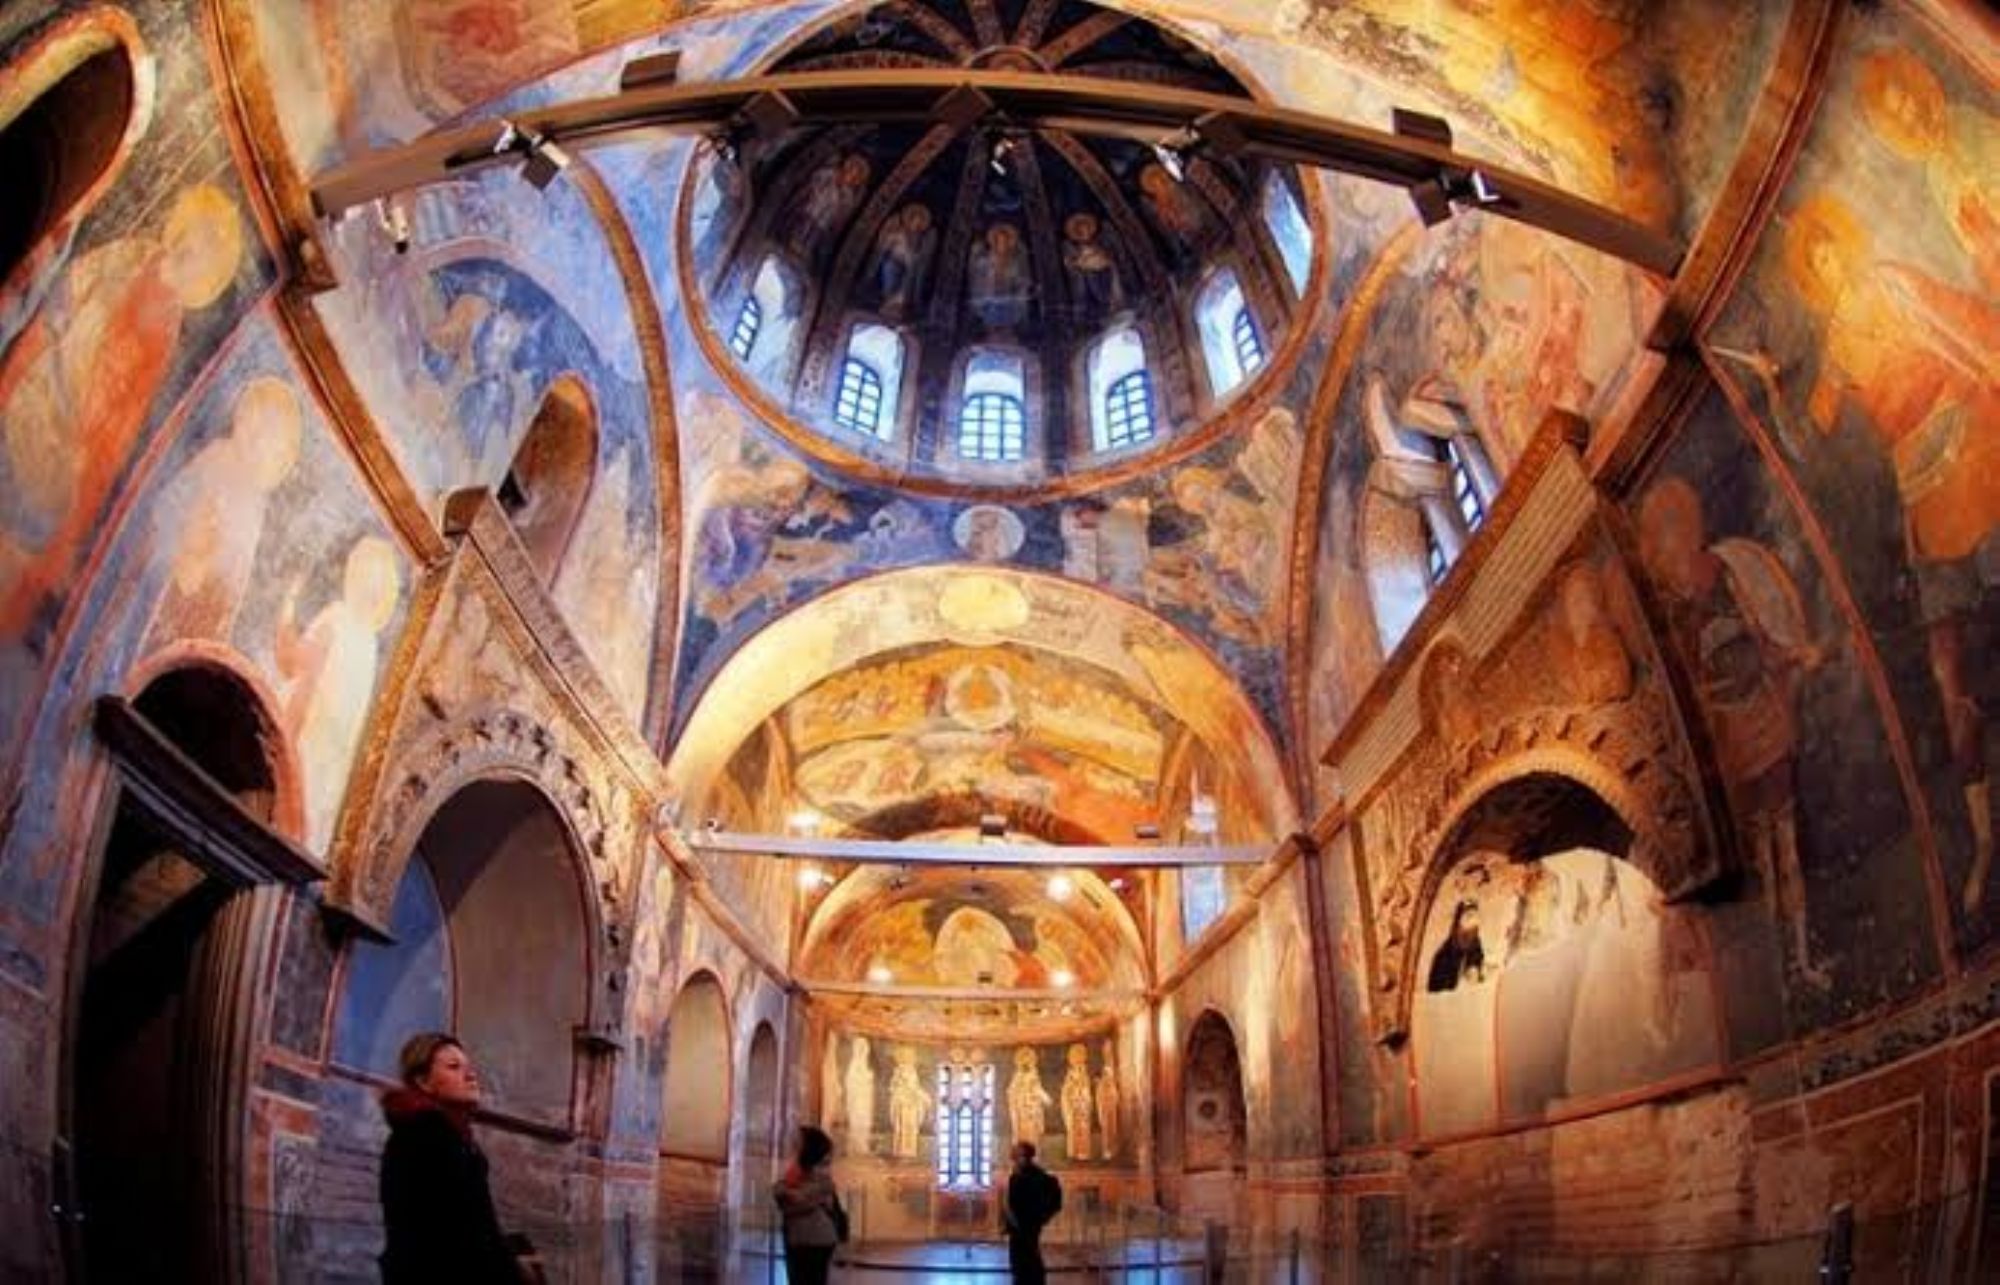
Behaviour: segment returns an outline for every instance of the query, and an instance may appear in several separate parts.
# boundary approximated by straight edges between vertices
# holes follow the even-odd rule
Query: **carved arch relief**
[[[1631,699],[1610,705],[1540,708],[1487,723],[1474,721],[1466,711],[1464,652],[1447,640],[1426,656],[1422,700],[1429,737],[1397,781],[1367,813],[1362,834],[1374,913],[1374,1035],[1383,1043],[1400,1043],[1409,1033],[1422,926],[1472,822],[1509,792],[1536,782],[1558,783],[1580,799],[1595,801],[1623,833],[1600,843],[1645,874],[1669,901],[1684,899],[1723,875],[1722,856],[1664,696],[1642,687]]]
[[[620,801],[569,751],[558,734],[529,715],[509,709],[489,707],[432,728],[405,749],[376,802],[349,863],[335,873],[330,900],[362,923],[379,926],[389,921],[394,896],[426,826],[441,807],[467,785],[486,779],[517,779],[543,792],[567,831],[574,857],[584,863],[586,921],[593,940],[592,961],[595,971],[585,1023],[590,1033],[609,1036],[624,1022],[626,883],[614,837]]]

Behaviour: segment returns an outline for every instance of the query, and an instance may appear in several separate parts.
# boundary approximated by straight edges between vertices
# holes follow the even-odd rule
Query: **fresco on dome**
[[[865,906],[848,906],[835,922],[816,932],[808,956],[825,956],[833,974],[857,980],[878,967],[887,969],[899,985],[1048,989],[1065,973],[1084,991],[1114,980],[1104,951],[1121,947],[1114,929],[1089,923],[1091,914],[1060,906],[1046,896],[1039,880],[996,873],[967,888],[964,879],[923,881],[907,892],[874,897]]]
[[[1801,520],[1749,436],[1718,393],[1710,392],[1630,503],[1635,543],[1671,655],[1678,659],[1704,719],[1749,880],[1745,898],[1716,908],[1723,992],[1744,1000],[1729,1016],[1739,1046],[1777,1037],[1777,1016],[1753,1002],[1774,992],[1770,979],[1781,960],[1794,1019],[1820,1026],[1859,1014],[1936,974],[1939,963],[1926,901],[1915,878],[1924,860],[1870,679],[1868,642],[1845,625]]]
[[[100,28],[102,35],[127,38],[136,52],[130,150],[113,162],[100,193],[83,197],[30,248],[0,287],[0,745],[0,778],[11,774],[38,696],[73,618],[76,575],[214,348],[273,280],[273,266],[258,237],[219,119],[222,103],[212,95],[196,4],[162,2],[129,16],[104,9],[20,25],[0,78],[0,99],[54,75],[25,50],[61,24]]]
[[[680,789],[705,793],[751,730],[821,678],[909,648],[951,641],[973,648],[1018,644],[1048,659],[1067,657],[1110,678],[1141,704],[1165,709],[1205,745],[1230,747],[1230,769],[1250,782],[1239,819],[1245,841],[1281,832],[1293,810],[1271,737],[1243,693],[1210,656],[1164,622],[1058,578],[958,565],[947,568],[916,568],[842,586],[749,637],[705,685],[676,736],[670,771]]]
[[[1296,483],[1301,440],[1295,415],[1282,406],[1175,470],[1163,470],[1082,499],[1009,507],[935,499],[831,480],[753,423],[733,397],[712,388],[682,389],[679,410],[687,482],[689,616],[683,642],[681,717],[736,644],[782,612],[834,585],[871,572],[960,559],[1050,570],[1118,594],[1184,627],[1221,656],[1273,727],[1282,726],[1280,637],[1290,533],[1284,516]]]
[[[1577,849],[1524,862],[1496,852],[1474,852],[1460,860],[1439,887],[1420,943],[1423,988],[1413,998],[1411,1041],[1423,1131],[1434,1136],[1544,1116],[1715,1064],[1719,1060],[1707,953],[1693,909],[1668,905],[1641,871],[1609,853]]]
[[[583,511],[551,587],[578,638],[624,709],[637,718],[646,704],[658,589],[660,522],[655,489],[651,417],[624,295],[598,239],[564,252],[584,275],[611,273],[612,304],[592,299],[576,282],[552,290],[513,265],[486,257],[449,258],[457,249],[393,260],[379,248],[349,243],[355,262],[384,274],[323,298],[322,307],[360,389],[422,498],[435,509],[458,487],[499,485],[546,394],[565,375],[579,381],[587,393],[596,431],[595,473]],[[459,240],[469,239],[490,216],[506,222],[521,216],[474,187],[422,198]]]
[[[1872,639],[1922,783],[1960,945],[1974,951],[2000,933],[2000,885],[1993,863],[1994,781],[2000,753],[2000,572],[2000,380],[1992,356],[2000,347],[2000,149],[1995,83],[1964,62],[1914,14],[1891,7],[1854,14],[1843,30],[1814,126],[1748,271],[1707,341],[1713,364],[1752,417],[1775,462],[1804,492],[1811,524],[1831,547]]]
[[[0,862],[0,894],[13,912],[32,923],[54,912],[81,836],[72,829],[89,811],[80,795],[93,746],[77,708],[97,693],[129,688],[128,675],[162,651],[196,644],[235,655],[273,701],[272,714],[290,743],[302,778],[305,846],[324,852],[387,653],[397,634],[414,574],[288,356],[268,309],[247,320],[187,408],[185,420],[122,523],[78,613],[77,639],[27,744],[34,764]]]
[[[1670,19],[1645,4],[1608,0],[1552,7],[1533,0],[1418,6],[1386,0],[1334,4],[1321,0],[1287,0],[1265,9],[1247,11],[1224,0],[1170,0],[1165,10],[1205,18],[1245,36],[1234,46],[1285,103],[1385,128],[1391,105],[1422,108],[1451,121],[1464,151],[1512,156],[1514,163],[1646,222],[1692,232],[1721,174],[1711,157],[1731,155],[1782,28],[1782,8],[1705,0],[1675,6]]]
[[[830,816],[849,821],[915,797],[966,792],[1040,808],[1090,826],[1110,842],[1126,840],[1138,824],[1156,819],[1157,786],[1176,723],[1119,691],[1104,675],[1070,661],[1010,648],[950,649],[878,664],[832,678],[787,705],[782,723],[795,760],[790,773],[799,798]]]

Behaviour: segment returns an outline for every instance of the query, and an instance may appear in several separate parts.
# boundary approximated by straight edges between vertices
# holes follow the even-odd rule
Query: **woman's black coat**
[[[434,1100],[409,1090],[390,1093],[382,1104],[392,1132],[382,1157],[379,1187],[388,1242],[381,1259],[384,1285],[443,1285],[458,1281],[472,1285],[520,1285],[522,1278],[500,1230],[488,1183],[488,1162],[467,1131]]]

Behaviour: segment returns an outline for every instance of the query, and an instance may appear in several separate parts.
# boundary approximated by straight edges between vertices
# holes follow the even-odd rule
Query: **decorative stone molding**
[[[1414,992],[1408,980],[1420,974],[1421,930],[1432,899],[1456,856],[1455,834],[1474,807],[1504,785],[1535,776],[1561,777],[1580,784],[1602,799],[1633,833],[1625,858],[1650,878],[1670,900],[1682,899],[1719,878],[1724,871],[1689,761],[1663,698],[1643,693],[1621,704],[1570,709],[1544,708],[1508,719],[1448,753],[1433,739],[1405,769],[1400,787],[1384,793],[1363,823],[1364,874],[1374,914],[1374,1034],[1391,1043],[1407,1035]]]
[[[381,930],[388,923],[394,895],[422,833],[438,810],[462,788],[480,780],[515,779],[537,786],[559,814],[590,874],[587,916],[597,940],[592,958],[599,978],[593,990],[586,1027],[595,1036],[612,1039],[623,1019],[625,876],[617,859],[618,803],[613,787],[575,755],[554,730],[519,710],[488,706],[427,729],[399,753],[397,771],[385,784],[353,854],[336,877],[330,900],[358,919]]]

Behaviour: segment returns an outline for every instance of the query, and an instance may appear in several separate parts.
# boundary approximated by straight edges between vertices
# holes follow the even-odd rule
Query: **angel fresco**
[[[76,260],[0,354],[0,491],[9,498],[0,522],[0,636],[19,639],[62,587],[131,453],[175,355],[190,315],[213,306],[226,295],[243,259],[243,231],[236,204],[220,188],[202,182],[179,192],[158,232],[141,231],[96,247]]]
[[[350,763],[357,746],[375,684],[381,636],[400,605],[401,575],[394,549],[383,538],[367,536],[355,541],[344,562],[340,594],[318,611],[303,631],[297,627],[298,602],[306,576],[294,582],[285,596],[278,621],[275,654],[283,679],[283,721],[295,739],[305,780],[307,832],[312,843],[323,844],[330,835]]]
[[[167,586],[157,601],[144,636],[148,647],[171,636],[227,639],[253,570],[271,496],[293,471],[301,452],[302,414],[297,395],[284,380],[267,374],[248,381],[234,398],[229,432],[204,446],[171,482],[171,493],[186,498],[181,504],[165,499],[157,508],[155,547],[173,550]]]
[[[1714,739],[1717,765],[1746,832],[1771,915],[1789,933],[1789,946],[1801,977],[1824,990],[1833,978],[1811,953],[1804,877],[1798,835],[1796,762],[1799,746],[1798,696],[1802,678],[1822,664],[1826,651],[1812,636],[1801,593],[1781,561],[1764,545],[1741,536],[1708,541],[1700,496],[1687,481],[1671,476],[1650,487],[1639,505],[1641,560],[1665,599],[1668,632],[1693,672],[1697,697]]]

